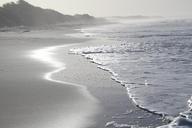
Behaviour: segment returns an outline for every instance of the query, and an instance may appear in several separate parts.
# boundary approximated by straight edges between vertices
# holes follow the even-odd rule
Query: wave
[[[186,34],[188,33],[184,34],[173,34],[169,33],[171,34],[158,34],[144,35],[131,36],[129,37],[136,38],[142,38],[155,37],[192,37],[192,34]]]
[[[171,116],[167,113],[161,111],[157,111],[150,108],[141,104],[138,102],[138,98],[133,95],[130,91],[132,89],[138,87],[130,86],[131,85],[136,85],[150,86],[150,85],[146,80],[145,83],[128,83],[127,81],[123,81],[123,80],[119,78],[119,74],[112,70],[114,69],[110,68],[109,68],[107,64],[99,60],[98,58],[101,57],[107,54],[113,53],[120,54],[124,54],[128,52],[138,52],[138,49],[134,50],[133,51],[133,47],[131,51],[128,50],[126,50],[130,48],[124,44],[122,45],[123,44],[116,46],[107,46],[105,45],[97,47],[88,47],[82,48],[70,49],[69,53],[74,54],[82,55],[83,56],[90,60],[90,61],[95,63],[98,64],[98,68],[103,69],[101,70],[108,71],[111,75],[111,79],[112,79],[119,83],[127,89],[128,96],[129,96],[137,107],[150,113],[156,114],[167,120],[172,123],[167,125],[158,127],[159,128],[191,128],[192,126],[192,110],[191,112],[192,106],[192,98],[188,100],[188,105],[190,109],[187,111],[179,114],[179,116],[173,117],[175,116]],[[109,122],[105,125],[110,126],[112,126],[116,128],[120,128],[124,126],[130,127],[131,128],[135,126],[129,126],[126,124],[118,124],[115,122]],[[143,52],[145,51],[140,49],[139,51]],[[97,55],[98,56],[100,57],[97,58]]]
[[[192,97],[188,100],[188,104],[189,110],[184,112],[181,112],[178,117],[174,118],[172,122],[170,124],[163,126],[157,127],[160,128],[191,128],[192,126]]]
[[[109,53],[118,53],[123,54],[129,52],[144,52],[146,51],[145,47],[140,45],[140,44],[133,43],[129,45],[121,43],[121,44],[117,46],[113,45],[111,46],[105,45],[97,47],[88,47],[80,48],[70,49],[70,53],[79,54],[87,55],[90,54],[95,54],[99,53],[97,54],[104,53],[102,54]]]
[[[97,55],[94,54],[98,54],[113,53],[120,53],[127,52],[127,50],[124,50],[124,48],[121,49],[121,45],[120,47],[115,49],[115,46],[100,46],[98,47],[90,47],[80,48],[70,49],[69,53],[72,54],[76,54],[81,55],[88,59],[92,62],[96,64],[98,64],[97,68],[104,70],[104,71],[108,71],[111,75],[111,79],[119,83],[126,88],[129,96],[136,105],[138,107],[149,112],[163,116],[168,115],[166,114],[161,112],[157,112],[152,110],[148,110],[147,108],[142,106],[135,100],[136,98],[130,92],[130,88],[134,88],[128,85],[130,84],[125,81],[119,79],[119,74],[118,74],[112,70],[114,69],[112,69],[107,66],[104,65],[107,65],[97,59],[93,58]],[[138,84],[147,86],[148,85],[147,81],[146,83],[130,83],[133,84]],[[135,51],[130,51],[133,52],[138,52],[137,50]]]
[[[191,59],[192,37],[192,20],[180,19],[165,19],[160,21],[141,23],[136,23],[132,24],[124,23],[107,27],[98,27],[94,29],[82,31],[84,33],[88,33],[95,34],[95,37],[101,38],[108,42],[112,42],[116,41],[115,45],[104,45],[96,47],[90,47],[75,49],[71,49],[70,53],[79,54],[84,56],[92,62],[97,63],[99,68],[111,73],[111,78],[122,85],[126,88],[129,96],[138,107],[152,113],[161,115],[164,118],[170,121],[171,123],[165,126],[161,126],[161,128],[178,128],[176,127],[187,128],[192,127],[191,124],[192,119],[191,116],[191,107],[192,101],[190,97],[191,95],[191,72],[190,67],[192,63]],[[112,121],[113,126],[114,128],[116,123]],[[186,104],[188,99],[188,105]]]

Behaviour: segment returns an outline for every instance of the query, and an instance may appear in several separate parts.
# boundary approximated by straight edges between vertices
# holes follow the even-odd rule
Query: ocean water
[[[162,20],[154,20],[131,22],[123,22],[115,24],[92,28],[83,29],[82,31],[86,37],[100,38],[101,40],[109,42],[109,45],[96,46],[72,49],[70,52],[83,55],[88,59],[98,64],[98,67],[104,70],[111,72],[113,79],[119,82],[124,86],[125,86],[129,95],[135,103],[140,107],[155,113],[159,113],[174,120],[173,122],[167,126],[161,126],[164,127],[192,127],[192,113],[190,110],[192,107],[192,66],[192,20],[188,19],[176,20],[160,19]]]

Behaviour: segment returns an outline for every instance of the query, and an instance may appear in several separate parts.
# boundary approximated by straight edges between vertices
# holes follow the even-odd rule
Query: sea
[[[159,126],[165,128],[170,128],[175,127],[188,128],[192,128],[192,76],[192,19],[170,19],[161,18],[157,19],[129,19],[117,20],[118,22],[107,25],[81,29],[81,31],[85,37],[92,38],[98,38],[106,44],[103,45],[71,49],[70,52],[75,54],[79,54],[84,56],[91,61],[97,64],[99,68],[110,72],[113,80],[120,82],[122,86],[124,86],[127,91],[127,93],[134,103],[139,107],[155,114],[160,114],[171,121],[171,123],[165,126]]]

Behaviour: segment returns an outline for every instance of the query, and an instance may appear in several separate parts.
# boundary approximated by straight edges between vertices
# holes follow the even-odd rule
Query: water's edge
[[[62,71],[66,69],[65,63],[59,61],[55,59],[53,55],[54,55],[57,50],[61,48],[66,48],[76,44],[67,44],[63,45],[60,45],[47,47],[30,51],[28,56],[34,59],[44,63],[48,65],[49,66],[55,68],[51,71],[46,73],[42,76],[43,78],[44,79],[49,81],[52,82],[58,83],[69,86],[73,86],[77,87],[78,91],[85,97],[86,97],[91,101],[92,105],[91,104],[92,108],[90,112],[90,110],[86,110],[86,114],[85,112],[81,117],[81,120],[79,121],[73,122],[77,124],[73,125],[80,128],[89,127],[89,125],[92,125],[86,120],[89,120],[90,116],[91,116],[95,115],[98,110],[97,99],[93,96],[91,94],[87,89],[86,86],[73,83],[65,81],[54,79],[52,77],[53,75]]]
[[[140,109],[141,109],[147,112],[152,114],[161,116],[164,121],[168,122],[168,125],[159,126],[158,128],[173,128],[177,127],[184,128],[190,128],[192,125],[192,120],[190,118],[192,117],[188,115],[192,115],[192,113],[191,109],[188,110],[179,114],[178,116],[174,117],[162,112],[159,112],[148,109],[147,108],[140,105],[136,102],[134,98],[131,94],[130,92],[129,94],[129,88],[126,84],[125,85],[123,81],[118,80],[118,78],[116,78],[116,73],[111,70],[112,69],[105,68],[105,67],[101,65],[103,64],[98,63],[92,59],[91,58],[87,58],[85,54],[80,54],[73,52],[73,49],[72,49],[68,52],[71,54],[75,54],[80,55],[87,59],[88,60],[92,63],[96,63],[94,64],[99,65],[97,67],[102,70],[105,71],[109,72],[111,75],[111,79],[117,82],[118,83],[120,83],[127,91],[127,93],[129,97],[136,106],[137,107]],[[189,106],[192,104],[192,99],[190,99],[188,100]]]

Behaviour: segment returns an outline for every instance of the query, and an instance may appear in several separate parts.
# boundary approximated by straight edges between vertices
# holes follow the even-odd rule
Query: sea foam
[[[137,106],[147,111],[161,115],[172,120],[171,124],[161,127],[191,127],[191,91],[192,93],[191,84],[191,75],[192,71],[191,68],[192,62],[191,60],[192,56],[191,52],[192,44],[192,27],[192,20],[166,20],[152,23],[148,23],[137,25],[132,24],[132,26],[126,23],[118,25],[111,26],[106,29],[106,27],[100,29],[98,28],[84,31],[90,33],[96,33],[97,37],[109,42],[109,44],[116,41],[115,45],[106,45],[73,49],[70,50],[71,53],[83,55],[88,59],[98,64],[101,69],[109,71],[112,75],[112,79],[122,84],[127,90],[129,95],[133,100]]]

